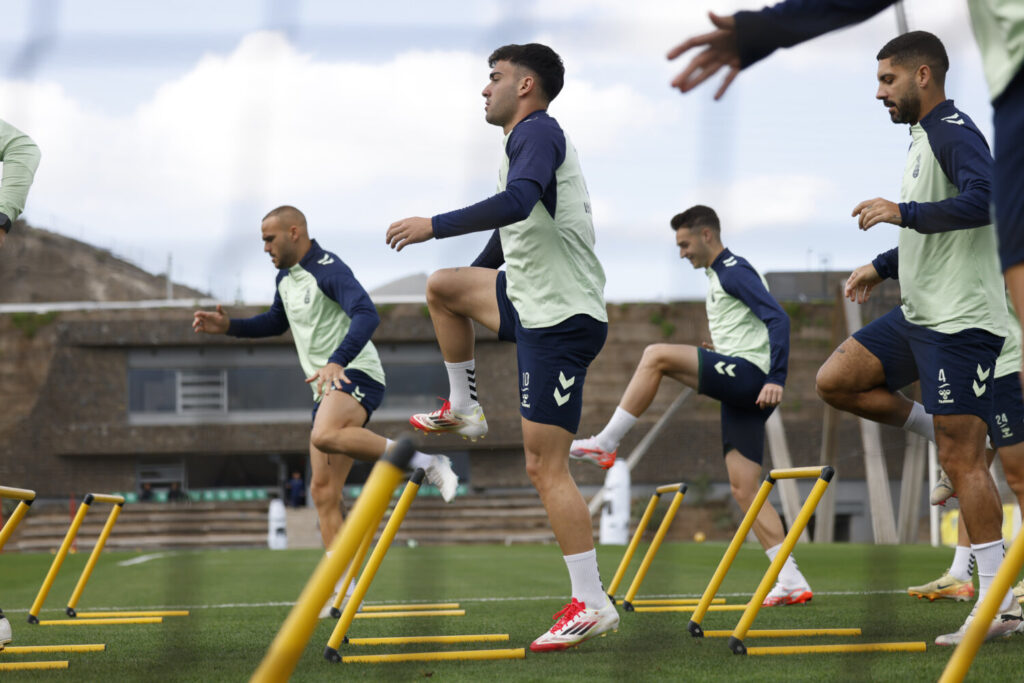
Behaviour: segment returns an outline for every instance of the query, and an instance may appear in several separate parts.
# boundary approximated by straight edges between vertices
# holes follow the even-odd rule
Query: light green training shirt
[[[3,163],[2,185],[0,183],[0,212],[4,213],[13,221],[20,215],[24,208],[27,196],[40,160],[40,152],[35,143],[26,135],[3,120],[0,120],[0,159]]]

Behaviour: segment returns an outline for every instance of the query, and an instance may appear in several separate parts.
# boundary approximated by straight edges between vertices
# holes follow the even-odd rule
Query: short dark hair
[[[275,208],[266,214],[262,220],[265,221],[270,218],[277,218],[289,224],[296,224],[302,227],[307,227],[306,218],[302,212],[293,206],[287,205],[283,205]]]
[[[890,59],[894,65],[911,67],[915,69],[923,64],[927,64],[934,75],[937,82],[940,86],[944,84],[946,74],[949,68],[949,59],[943,44],[938,37],[928,31],[912,31],[903,34],[891,40],[883,46],[876,56],[876,60]]]
[[[492,69],[498,61],[506,61],[510,63],[530,70],[537,76],[540,87],[549,102],[553,100],[560,92],[564,83],[564,65],[559,55],[546,45],[535,43],[523,44],[525,45],[511,44],[497,48],[489,57],[487,62]]]
[[[716,233],[720,233],[720,221],[715,211],[709,207],[702,205],[696,205],[672,217],[670,223],[673,231],[683,228],[692,229],[706,227],[712,230]]]

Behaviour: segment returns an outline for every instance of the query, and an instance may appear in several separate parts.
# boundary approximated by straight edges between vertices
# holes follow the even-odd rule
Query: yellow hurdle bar
[[[39,624],[38,615],[66,556],[77,534],[92,501],[91,495],[87,494],[78,508],[66,535],[57,553],[34,601],[30,609],[27,621],[31,624]]]
[[[694,612],[699,606],[687,606],[659,606],[635,607],[633,611],[640,612]],[[747,604],[736,604],[734,605],[712,605],[707,607],[706,611],[716,612],[739,611],[747,610]]]
[[[464,660],[482,660],[521,659],[525,658],[525,647],[515,649],[473,650],[465,651],[426,652],[418,653],[392,654],[344,656],[341,661],[345,663],[375,663],[439,661]]]
[[[912,642],[871,643],[857,644],[817,645],[795,646],[775,646],[753,647],[747,648],[746,655],[782,655],[805,654],[841,653],[864,652],[926,652],[926,643],[922,641]]]
[[[368,528],[354,559],[350,562],[344,573],[338,586],[337,596],[332,604],[330,611],[331,617],[337,619],[342,615],[341,606],[345,599],[349,587],[362,565],[371,544],[376,528]]]
[[[355,646],[385,645],[459,643],[472,642],[487,642],[506,641],[510,640],[509,634],[477,634],[475,635],[447,635],[427,636],[350,638],[347,644]]]
[[[769,475],[773,480],[804,478],[811,478],[822,477],[827,466],[811,466],[809,467],[800,467],[770,470]]]
[[[458,609],[461,605],[456,602],[452,603],[431,603],[387,605],[363,606],[360,611],[365,613],[368,612],[384,612],[397,611],[420,610],[431,610]]]
[[[138,611],[102,611],[78,612],[77,616],[81,618],[136,617],[160,617],[189,616],[189,610],[140,610]]]
[[[785,538],[777,554],[747,606],[729,641],[729,646],[734,654],[744,654],[746,650],[742,641],[761,607],[765,598],[776,581],[784,563],[791,553],[834,474],[833,468],[826,466],[821,468],[794,468],[804,473],[818,471],[820,475]],[[778,472],[788,473],[793,470],[783,470]]]
[[[0,671],[35,670],[67,669],[69,664],[67,660],[61,661],[18,662],[8,662],[0,663]]]
[[[938,683],[958,683],[964,679],[986,634],[988,626],[996,616],[1000,603],[1016,579],[1024,563],[1024,533],[1019,532],[1008,550],[989,588],[985,598],[977,607],[977,612],[963,639],[953,652],[940,678]]]
[[[695,605],[699,604],[699,598],[681,598],[679,599],[638,599],[631,602],[635,606],[656,606],[679,605]],[[721,598],[716,598],[711,601],[711,604],[725,604],[727,599]]]
[[[714,598],[741,547],[750,531],[760,511],[774,486],[774,479],[769,476],[763,482],[758,492],[747,511],[723,556],[688,624],[688,631],[694,637],[700,637],[704,634],[700,625]]]
[[[465,616],[466,613],[464,609],[457,609],[455,610],[420,610],[400,611],[361,613],[354,614],[353,619],[378,619],[395,618],[418,617],[441,616]]]
[[[393,511],[380,537],[357,582],[352,594],[335,627],[330,636],[323,655],[325,659],[336,663],[340,661],[338,649],[344,641],[354,618],[386,618],[400,616],[431,616],[456,615],[450,612],[436,611],[397,611],[356,614],[376,573],[411,505],[420,488],[425,472],[418,468],[411,477]]]
[[[859,636],[863,634],[860,628],[797,628],[793,629],[752,629],[747,632],[747,637],[781,638],[788,637],[827,636]],[[704,637],[711,638],[722,638],[732,636],[732,630],[709,630],[704,632]]]
[[[0,654],[32,654],[41,653],[64,652],[78,653],[87,652],[97,652],[105,650],[105,644],[69,644],[65,645],[48,645],[26,646],[8,646],[0,650]]]
[[[648,526],[661,494],[656,492],[651,498],[627,548],[608,588],[607,594],[614,604],[614,596],[635,553],[643,534]]]
[[[330,545],[331,554],[322,558],[251,679],[252,683],[277,683],[290,677],[308,641],[319,621],[318,616],[319,611],[330,595],[336,582],[344,572],[345,567],[353,558],[368,528],[376,528],[414,451],[413,443],[408,437],[404,437],[376,463],[362,491],[345,523]]]
[[[70,617],[76,617],[75,608],[99,558],[123,507],[123,496],[102,496],[108,499],[117,498],[122,501],[114,504],[106,522],[67,604],[65,613]],[[110,502],[101,500],[97,494],[92,494],[98,502]]]
[[[633,601],[656,555],[681,504],[687,490],[687,486],[684,482],[672,485],[658,487],[657,494],[666,493],[674,490],[675,494],[667,511],[639,567],[632,583],[623,599],[623,605],[626,611],[633,611]]]
[[[101,494],[92,493],[87,495],[91,495],[95,502],[112,504],[117,505],[123,505],[125,501],[124,497],[119,495]]]
[[[32,490],[0,486],[0,498],[16,499],[20,501],[11,515],[0,529],[0,551],[4,546],[15,530],[22,519],[27,513],[28,510],[35,498],[36,493]]]
[[[35,623],[42,626],[68,626],[91,625],[114,625],[137,624],[159,624],[163,621],[162,617],[138,617],[134,618],[111,618],[107,619],[89,618],[82,618],[71,620],[41,620]]]

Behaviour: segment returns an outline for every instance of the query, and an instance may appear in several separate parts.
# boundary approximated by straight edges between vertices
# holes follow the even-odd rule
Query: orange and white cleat
[[[591,609],[574,597],[570,602],[552,617],[557,621],[552,628],[534,641],[530,646],[531,652],[547,652],[568,649],[596,636],[603,635],[610,631],[616,631],[619,623],[619,615],[614,605],[609,599],[601,609]]]
[[[938,599],[950,599],[956,601],[968,601],[973,599],[975,595],[975,589],[972,581],[961,581],[953,577],[947,572],[937,579],[919,586],[912,586],[908,588],[908,594],[913,597],[926,598],[931,601]]]
[[[769,592],[762,604],[763,607],[768,607],[792,605],[803,604],[809,603],[813,598],[813,594],[809,586],[806,585],[798,588],[787,588],[778,583],[776,583],[772,590]]]
[[[441,408],[430,413],[421,413],[413,415],[409,420],[411,425],[417,429],[429,434],[456,433],[463,437],[474,441],[485,436],[488,430],[487,423],[482,408],[479,404],[475,404],[466,412],[453,410],[449,401],[445,400]]]
[[[585,439],[573,440],[570,449],[570,458],[584,462],[588,462],[597,466],[604,470],[610,469],[616,460],[618,450],[609,452],[603,449],[598,445],[596,437],[592,436]]]

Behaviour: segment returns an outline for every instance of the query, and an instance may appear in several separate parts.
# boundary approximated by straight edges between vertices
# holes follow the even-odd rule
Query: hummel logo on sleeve
[[[324,254],[317,262],[318,265],[329,265],[334,263],[334,259],[328,254]]]
[[[960,113],[958,112],[946,117],[940,119],[948,123],[958,125],[965,125],[964,120],[960,118]]]
[[[737,264],[737,260],[733,255],[723,261],[723,265],[727,267],[733,266]]]

